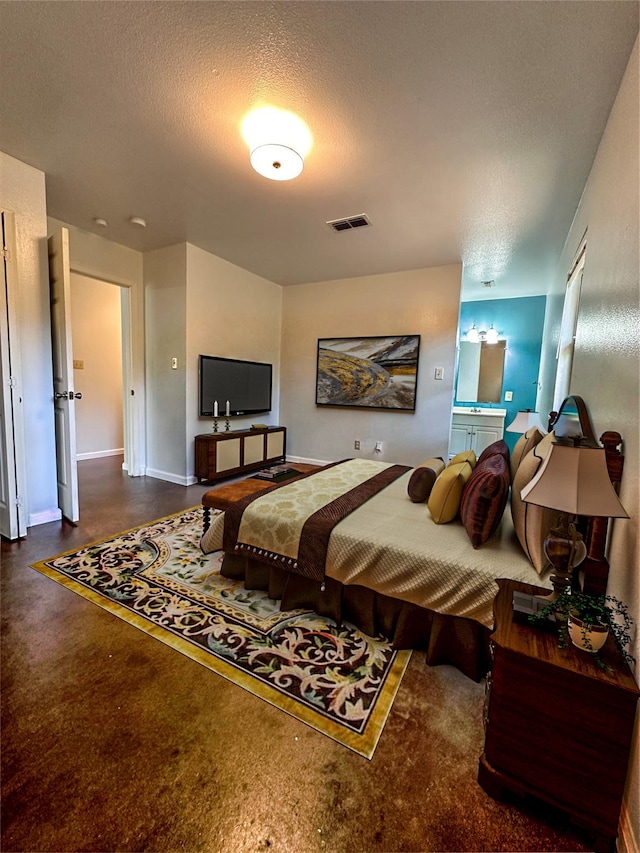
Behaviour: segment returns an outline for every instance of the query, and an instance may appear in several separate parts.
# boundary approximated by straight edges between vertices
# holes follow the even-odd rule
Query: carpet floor
[[[124,620],[365,757],[371,759],[412,652],[394,650],[387,640],[371,638],[347,623],[338,627],[334,621],[307,611],[280,612],[279,603],[260,590],[245,590],[244,584],[224,578],[220,573],[222,552],[204,555],[198,545],[202,529],[202,507],[195,507],[93,544],[35,563],[32,567]]]

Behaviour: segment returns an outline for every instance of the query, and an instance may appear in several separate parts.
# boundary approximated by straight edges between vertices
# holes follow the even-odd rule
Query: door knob
[[[62,399],[70,399],[68,400],[77,399],[82,399],[82,392],[65,391],[63,392],[55,392],[54,397],[55,400]]]

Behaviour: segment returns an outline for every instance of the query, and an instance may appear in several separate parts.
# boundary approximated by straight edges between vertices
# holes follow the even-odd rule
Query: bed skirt
[[[450,664],[476,682],[481,680],[490,668],[489,649],[490,630],[471,619],[440,614],[411,603],[389,597],[362,586],[345,585],[327,576],[323,592],[319,583],[284,570],[268,566],[254,559],[225,553],[221,573],[226,578],[244,581],[245,588],[265,590],[272,599],[281,600],[281,610],[309,609],[338,623],[348,621],[370,636],[384,636],[398,649],[425,649],[427,665]]]

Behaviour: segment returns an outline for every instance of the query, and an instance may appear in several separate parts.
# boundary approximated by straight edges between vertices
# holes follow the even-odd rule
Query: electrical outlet
[[[511,402],[513,399],[513,391],[506,391],[504,396],[505,402]]]
[[[382,453],[383,451],[383,442],[381,441],[376,441],[374,449],[376,453]]]
[[[356,450],[360,450],[361,448],[360,440],[354,440],[354,449]]]

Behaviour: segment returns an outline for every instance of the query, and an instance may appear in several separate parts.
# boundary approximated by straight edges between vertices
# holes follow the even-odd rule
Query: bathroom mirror
[[[456,402],[470,402],[497,403],[501,402],[506,341],[502,340],[494,344],[490,344],[484,341],[476,343],[464,341],[460,343],[458,375],[456,391]]]

